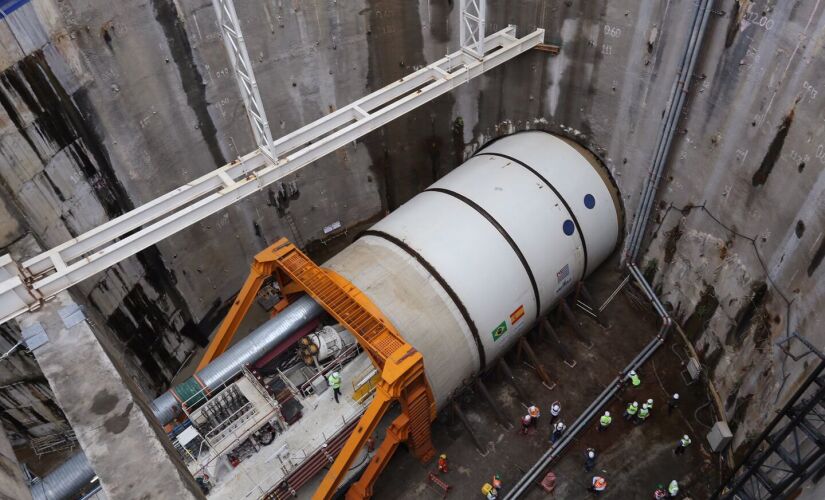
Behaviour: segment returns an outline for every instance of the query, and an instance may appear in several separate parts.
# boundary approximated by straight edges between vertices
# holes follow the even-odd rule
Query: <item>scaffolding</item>
[[[819,364],[751,446],[731,475],[713,496],[713,500],[761,500],[784,498],[791,494],[808,479],[825,472],[825,374],[825,355],[805,341],[796,333],[776,343],[780,345],[788,344],[796,338],[810,350],[799,357],[815,353],[820,359]]]

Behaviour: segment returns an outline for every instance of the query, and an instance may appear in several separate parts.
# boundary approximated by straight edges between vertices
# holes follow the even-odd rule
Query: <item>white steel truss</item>
[[[19,264],[6,255],[0,256],[0,323],[38,307],[61,291],[94,275],[175,233],[293,173],[332,152],[483,73],[542,43],[545,30],[539,29],[518,39],[514,25],[485,37],[486,53],[477,58],[459,50],[407,76],[273,142],[270,149],[272,161],[259,149],[50,250]]]
[[[216,12],[217,20],[226,48],[248,116],[258,148],[274,161],[272,150],[273,140],[271,132],[245,43],[243,34],[235,8],[233,0],[212,0],[213,6]]]
[[[460,37],[461,47],[463,51],[479,59],[483,57],[485,53],[485,31],[486,9],[486,0],[460,0]]]

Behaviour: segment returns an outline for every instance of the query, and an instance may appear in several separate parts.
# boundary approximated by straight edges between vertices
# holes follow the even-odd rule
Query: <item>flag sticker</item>
[[[515,323],[519,321],[524,315],[525,314],[524,307],[523,305],[520,305],[517,309],[510,314],[510,321],[511,325],[515,325]]]
[[[570,272],[569,264],[565,264],[565,266],[558,271],[557,274],[557,282],[560,283],[566,279],[569,276]]]
[[[492,333],[492,337],[494,341],[496,341],[507,332],[507,326],[506,321],[502,321],[491,333]]]

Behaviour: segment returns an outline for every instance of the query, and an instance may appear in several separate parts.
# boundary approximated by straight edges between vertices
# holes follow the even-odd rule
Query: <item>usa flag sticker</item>
[[[565,264],[565,266],[560,269],[557,273],[557,282],[560,283],[564,281],[569,275],[570,273],[570,269],[569,264]]]

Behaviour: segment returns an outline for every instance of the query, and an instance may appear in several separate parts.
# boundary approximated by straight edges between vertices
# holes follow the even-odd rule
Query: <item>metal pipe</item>
[[[63,500],[74,498],[75,492],[88,485],[95,478],[95,473],[83,452],[79,451],[53,471],[38,481],[30,485],[30,489],[33,500]]]
[[[278,345],[309,321],[321,314],[325,310],[309,296],[302,296],[273,318],[264,323],[243,339],[236,343],[195,375],[208,389],[215,389],[238,373],[244,365],[252,362]],[[73,494],[91,481],[95,473],[82,450],[39,481],[31,485],[31,492],[34,500],[60,500],[72,498]],[[152,404],[153,413],[161,425],[166,424],[174,418],[180,410],[180,403],[173,393],[174,388],[155,399]]]
[[[305,324],[321,314],[325,310],[309,296],[303,296],[291,304],[277,315],[260,326],[247,336],[228,349],[194,376],[205,388],[214,389],[238,373],[244,365],[252,362],[277,346]],[[179,385],[155,399],[152,404],[154,415],[162,425],[172,420],[180,411],[180,403],[173,392]]]
[[[677,78],[672,90],[666,117],[657,145],[649,180],[644,186],[641,200],[626,248],[626,259],[631,262],[636,260],[644,235],[659,183],[663,174],[665,163],[671,147],[691,77],[693,73],[710,13],[710,2],[705,0],[695,10],[691,28],[691,35],[682,57]]]

